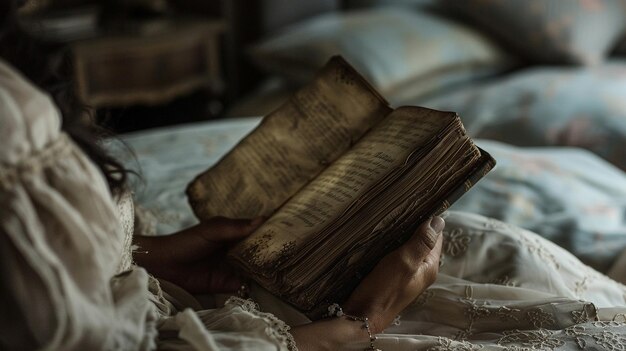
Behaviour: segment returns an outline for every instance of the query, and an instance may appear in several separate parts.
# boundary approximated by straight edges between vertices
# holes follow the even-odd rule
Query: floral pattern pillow
[[[473,23],[487,31],[518,52],[534,62],[549,63],[563,63],[594,64],[600,62],[610,50],[625,28],[626,16],[626,1],[620,0],[440,0],[445,7],[461,14]]]
[[[603,272],[607,271],[626,245],[626,174],[594,155],[582,149],[546,147],[520,148],[493,141],[477,139],[477,144],[491,154],[497,161],[499,165],[454,204],[451,209],[481,214],[528,229],[555,243],[573,253],[584,262]]]
[[[540,67],[527,69],[486,84],[470,86],[453,93],[442,95],[427,101],[410,101],[427,107],[458,112],[470,134],[476,137],[501,141],[520,146],[573,146],[590,150],[622,169],[626,171],[626,61],[614,60],[598,66],[580,67]]]
[[[341,55],[372,83],[385,97],[391,97],[392,102],[405,96],[415,96],[462,81],[499,72],[510,67],[514,62],[497,45],[480,33],[468,27],[419,9],[396,7],[377,7],[371,9],[325,14],[287,28],[282,32],[259,43],[250,50],[251,57],[261,69],[297,83],[305,83],[334,55]]]

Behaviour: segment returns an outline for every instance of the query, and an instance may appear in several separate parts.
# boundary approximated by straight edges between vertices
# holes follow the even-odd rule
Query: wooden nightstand
[[[76,86],[79,97],[87,104],[94,107],[117,107],[141,104],[148,105],[163,104],[179,96],[201,88],[207,89],[213,97],[222,97],[224,90],[224,86],[220,63],[220,37],[226,25],[218,19],[194,22],[184,22],[162,21],[141,24],[131,33],[109,35],[77,42],[71,45],[75,61]]]

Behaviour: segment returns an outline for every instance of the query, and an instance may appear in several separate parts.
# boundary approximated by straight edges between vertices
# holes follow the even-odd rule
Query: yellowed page
[[[216,165],[191,183],[187,191],[193,210],[201,220],[217,215],[238,218],[249,218],[261,215],[270,215],[288,199],[348,149],[370,129],[387,115],[391,110],[386,101],[371,88],[368,83],[342,59],[335,56],[313,82],[296,92],[292,98],[277,110],[265,117],[261,125],[243,140]]]
[[[242,257],[253,266],[262,267],[269,267],[295,250],[313,234],[321,232],[324,228],[337,219],[356,201],[360,201],[362,196],[378,182],[394,170],[404,166],[408,157],[431,139],[446,126],[453,122],[456,117],[454,113],[442,112],[416,107],[403,107],[393,112],[379,125],[293,197],[249,238],[234,249],[233,254]]]

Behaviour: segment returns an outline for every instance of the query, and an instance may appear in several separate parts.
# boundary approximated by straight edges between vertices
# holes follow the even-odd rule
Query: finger
[[[441,252],[443,240],[443,235],[440,235],[437,240],[434,247],[426,256],[421,262],[421,267],[420,267],[423,271],[417,274],[421,274],[426,285],[429,286],[435,282],[439,269],[439,263]]]
[[[417,259],[423,259],[434,249],[440,237],[445,226],[445,222],[440,216],[435,216],[421,224],[413,235],[400,249],[409,253]]]
[[[400,297],[401,293],[395,289],[419,290],[419,286],[411,287],[412,283],[426,287],[431,283],[431,276],[436,275],[437,263],[442,243],[442,232],[445,222],[440,217],[433,217],[420,225],[412,237],[402,246],[386,255],[360,285],[355,291],[365,292],[361,298],[372,298],[369,294],[370,289],[374,289],[380,292],[388,287],[392,290],[387,293],[384,291],[372,300],[380,300],[384,306],[383,310],[387,310],[390,305],[394,305],[396,301],[392,296]],[[422,274],[428,276],[422,284],[420,277]],[[353,302],[362,302],[355,296],[351,296]],[[435,273],[431,274],[431,267],[435,268]],[[389,276],[389,272],[394,272],[393,276]],[[384,280],[389,285],[383,284]]]
[[[206,258],[216,253],[222,254],[226,252],[229,246],[250,235],[264,220],[263,216],[252,220],[248,219],[231,219],[223,217],[215,217],[203,222],[181,231],[177,234],[171,236],[171,242],[170,251],[177,251],[177,261],[185,261],[187,262]]]
[[[435,246],[428,255],[425,260],[426,261],[432,262],[438,272],[440,258],[443,245],[443,235],[440,235]]]
[[[259,217],[252,219],[234,219],[223,217],[214,217],[199,224],[201,230],[205,231],[205,234],[210,234],[210,239],[214,241],[235,241],[243,239],[251,234],[265,221],[265,217]]]
[[[386,255],[355,289],[344,304],[345,311],[355,315],[364,315],[370,318],[372,330],[379,332],[388,326],[397,314],[399,313],[430,285],[434,282],[437,276],[439,266],[438,262],[442,246],[443,238],[440,230],[432,250],[428,248],[421,237],[429,225],[430,220],[417,230],[415,236],[418,239],[408,242],[400,248]],[[419,246],[423,250],[427,250],[427,254],[418,254],[415,246]],[[437,225],[433,230],[441,229]]]

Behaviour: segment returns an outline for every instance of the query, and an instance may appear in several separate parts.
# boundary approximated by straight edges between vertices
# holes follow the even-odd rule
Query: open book
[[[250,218],[262,215],[270,218],[254,233],[229,251],[229,256],[248,276],[273,293],[315,319],[329,303],[344,301],[359,282],[384,255],[407,240],[424,220],[443,211],[495,165],[495,161],[486,153],[475,146],[467,135],[457,114],[418,107],[401,107],[394,110],[342,57],[333,57],[311,83],[297,91],[286,103],[263,119],[262,123],[214,166],[200,175],[189,185],[187,192],[191,206],[200,220],[216,216]]]

